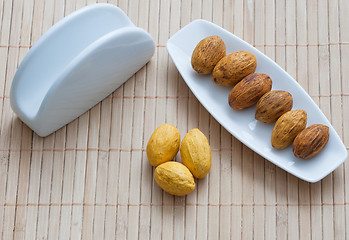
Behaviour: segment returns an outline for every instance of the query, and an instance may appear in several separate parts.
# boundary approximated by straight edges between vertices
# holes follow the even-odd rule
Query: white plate
[[[347,152],[345,147],[338,135],[325,116],[301,86],[287,73],[279,66],[269,58],[252,46],[229,32],[212,23],[202,20],[196,20],[186,26],[171,37],[167,43],[167,49],[172,59],[183,78],[193,93],[201,103],[220,124],[228,131],[248,147],[254,151],[286,171],[308,182],[316,182],[320,180],[330,173],[345,161],[347,157]],[[292,146],[282,150],[275,149],[271,146],[270,139],[274,124],[266,124],[256,121],[254,117],[255,107],[251,107],[242,111],[235,111],[231,109],[228,103],[228,95],[231,88],[218,86],[211,81],[211,75],[204,76],[196,73],[191,66],[191,56],[194,49],[198,42],[204,38],[213,35],[217,35],[222,38],[226,45],[228,54],[232,52],[243,50],[253,53],[257,59],[257,73],[265,73],[269,75],[273,81],[273,85],[272,89],[286,90],[292,94],[294,102],[293,109],[303,109],[307,111],[308,115],[308,122],[307,126],[317,123],[323,124],[329,126],[330,136],[328,143],[322,152],[312,159],[304,160],[296,158],[293,154],[292,150]]]

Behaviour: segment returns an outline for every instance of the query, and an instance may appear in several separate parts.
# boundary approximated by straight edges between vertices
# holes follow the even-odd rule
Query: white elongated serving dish
[[[39,136],[46,136],[60,128],[85,112],[114,91],[149,61],[155,51],[155,45],[150,35],[145,31],[135,26],[121,9],[115,6],[107,4],[94,4],[83,8],[69,15],[50,28],[37,42],[30,50],[21,63],[16,73],[11,87],[10,98],[12,108],[22,121],[35,131]]]
[[[311,98],[297,82],[277,64],[254,47],[229,32],[214,24],[203,20],[196,20],[184,27],[170,38],[167,43],[167,49],[172,59],[183,78],[193,93],[201,103],[220,124],[228,131],[248,147],[281,168],[302,179],[309,182],[316,182],[320,180],[330,173],[345,161],[347,157],[347,152],[345,147],[338,135],[325,116]],[[222,38],[226,45],[227,53],[243,50],[253,53],[257,59],[257,73],[265,73],[269,75],[273,81],[273,85],[272,89],[277,89],[289,91],[292,95],[294,100],[293,109],[303,109],[307,111],[308,117],[308,122],[307,126],[317,123],[323,124],[329,126],[330,135],[329,142],[321,153],[311,159],[305,160],[296,158],[293,154],[292,150],[292,146],[282,150],[274,149],[271,145],[270,141],[272,130],[275,124],[266,124],[256,121],[254,117],[255,106],[242,111],[236,111],[230,108],[228,101],[228,95],[231,88],[218,86],[211,81],[211,75],[199,75],[191,68],[191,55],[196,45],[204,38],[213,35],[217,35]]]

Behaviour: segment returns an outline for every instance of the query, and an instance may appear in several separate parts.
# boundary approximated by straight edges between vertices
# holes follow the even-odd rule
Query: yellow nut
[[[154,177],[156,182],[162,189],[170,194],[178,196],[183,196],[188,194],[195,189],[195,182],[193,176],[187,167],[182,164],[177,162],[172,161],[168,162],[158,165],[155,170]]]
[[[148,142],[146,151],[148,159],[150,164],[155,167],[162,163],[173,160],[177,153],[179,149],[180,143],[180,134],[177,128],[170,124],[163,124],[156,129],[153,133]]]
[[[180,152],[183,164],[189,168],[189,169],[196,178],[201,178],[205,177],[208,173],[211,167],[211,149],[208,141],[206,137],[200,130],[195,128],[189,131],[183,139],[181,145]]]

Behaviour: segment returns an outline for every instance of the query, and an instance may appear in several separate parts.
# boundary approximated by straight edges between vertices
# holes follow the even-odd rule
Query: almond
[[[242,110],[251,106],[257,103],[260,98],[266,93],[270,91],[272,86],[272,81],[270,77],[266,74],[258,73],[254,73],[247,76],[234,87],[231,91],[228,98],[229,104],[234,110]]]
[[[293,151],[294,155],[298,158],[308,159],[313,157],[320,153],[323,150],[327,143],[329,139],[329,129],[327,126],[320,124],[315,124],[308,127],[298,134],[293,143]]]
[[[260,121],[264,123],[270,123],[274,122],[283,114],[291,110],[293,105],[293,100],[292,96],[289,92],[280,90],[274,90],[267,93],[261,97],[257,104],[255,112],[255,119]]]
[[[182,160],[183,164],[187,167],[196,178],[201,178],[205,177],[208,173],[211,167],[211,149],[208,141],[205,135],[198,129],[194,128],[187,133],[183,139],[181,145],[180,149],[180,153]]]
[[[223,41],[220,37],[216,36],[211,36],[204,39],[199,42],[194,50],[192,55],[191,62],[193,69],[200,74],[206,75],[211,74],[213,70],[216,65],[226,54],[226,47]]]
[[[173,160],[179,150],[180,144],[180,134],[177,128],[170,124],[166,123],[158,127],[153,133],[148,142],[146,150],[148,160],[151,165],[155,167],[162,163]]]
[[[271,139],[271,143],[274,148],[281,149],[285,148],[291,144],[295,138],[301,131],[305,129],[307,122],[307,115],[306,111],[302,110],[296,110],[290,111],[284,114],[277,120],[272,133]]]
[[[217,64],[214,68],[212,74],[212,81],[218,85],[230,87],[234,86],[245,77],[250,74],[255,72],[257,66],[257,62],[256,58],[252,53],[245,51],[238,51],[230,54],[222,58]]]
[[[165,191],[173,195],[179,196],[183,196],[188,194],[195,189],[195,182],[193,176],[187,167],[182,164],[178,162],[170,161],[172,162],[166,162],[156,167],[154,174],[154,178],[157,184]]]

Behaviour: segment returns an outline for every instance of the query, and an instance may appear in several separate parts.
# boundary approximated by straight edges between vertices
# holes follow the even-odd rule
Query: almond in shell
[[[280,90],[274,90],[267,93],[261,97],[257,104],[255,112],[255,119],[260,121],[264,123],[270,123],[274,122],[283,114],[291,110],[293,106],[293,100],[292,96],[289,92]]]
[[[281,149],[285,148],[291,144],[295,138],[301,131],[305,129],[307,122],[307,115],[306,111],[302,110],[296,110],[292,111],[289,111],[284,114],[277,120],[272,133],[271,139],[271,143],[274,148]]]
[[[166,123],[158,127],[153,133],[148,142],[146,150],[148,160],[151,165],[155,167],[162,163],[173,160],[179,150],[180,142],[180,134],[177,128],[170,124]]]
[[[320,153],[323,150],[327,143],[329,139],[329,129],[327,126],[320,124],[315,124],[308,127],[298,134],[293,143],[293,151],[294,155],[298,158],[308,159],[313,157]]]
[[[217,64],[214,68],[212,74],[212,81],[217,84],[223,86],[230,87],[234,86],[245,77],[250,74],[255,72],[257,66],[257,62],[256,58],[252,53],[245,51],[237,51],[223,57]]]
[[[213,70],[216,65],[226,54],[226,48],[225,44],[221,38],[217,36],[209,36],[199,42],[194,50],[192,55],[191,62],[193,69],[200,74],[206,75],[211,74]]]
[[[195,182],[193,176],[187,167],[182,164],[178,162],[170,161],[172,162],[167,162],[160,165],[156,167],[154,174],[154,178],[157,184],[165,191],[173,195],[179,196],[183,196],[188,194],[195,189]]]
[[[182,160],[183,164],[188,167],[188,168],[196,178],[201,178],[205,177],[208,173],[211,167],[211,149],[208,141],[205,135],[198,129],[194,128],[187,133],[183,139],[181,145],[180,149],[180,153]]]
[[[235,110],[242,110],[251,106],[257,103],[260,98],[266,93],[270,91],[272,86],[272,81],[270,77],[266,74],[258,73],[254,73],[247,76],[236,85],[231,91],[228,98],[229,105]]]

